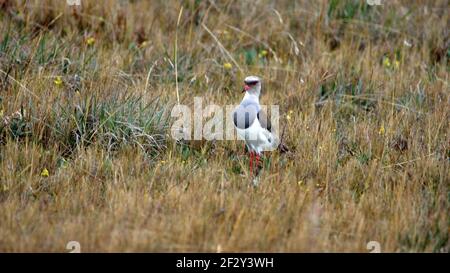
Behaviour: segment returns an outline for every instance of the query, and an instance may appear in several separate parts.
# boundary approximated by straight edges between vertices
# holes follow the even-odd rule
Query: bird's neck
[[[247,92],[244,96],[243,101],[245,100],[249,100],[256,101],[259,105],[259,96],[254,94],[252,94]]]

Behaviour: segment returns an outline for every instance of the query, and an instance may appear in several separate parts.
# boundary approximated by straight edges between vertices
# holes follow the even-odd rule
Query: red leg
[[[260,160],[260,155],[258,154],[256,154],[256,175],[257,175],[259,174],[261,161]]]

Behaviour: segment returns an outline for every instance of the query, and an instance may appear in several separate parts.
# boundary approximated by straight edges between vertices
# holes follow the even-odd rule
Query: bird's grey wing
[[[258,113],[258,109],[257,105],[250,104],[244,105],[246,104],[242,104],[237,107],[233,113],[233,121],[235,126],[240,129],[246,129],[250,127],[253,123],[257,117]]]
[[[270,120],[267,115],[265,111],[262,109],[257,113],[257,117],[260,123],[262,128],[264,128],[270,132],[272,132],[272,128]]]

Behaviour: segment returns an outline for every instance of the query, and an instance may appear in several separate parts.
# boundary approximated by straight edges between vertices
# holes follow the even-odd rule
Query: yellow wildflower
[[[398,69],[400,65],[400,62],[397,60],[395,60],[394,63],[394,69]]]
[[[49,172],[47,168],[44,168],[41,172],[40,176],[41,175],[43,177],[48,177],[49,176]]]
[[[54,81],[54,84],[59,87],[60,86],[63,84],[62,78],[59,76],[58,75]]]
[[[228,70],[232,69],[232,64],[228,62],[226,63],[224,63],[223,66],[226,70]]]
[[[268,51],[266,50],[261,50],[259,54],[257,55],[261,58],[264,57],[268,55]]]
[[[291,120],[291,116],[288,114],[286,117],[286,118],[289,122]]]
[[[388,57],[384,57],[383,60],[383,66],[387,68],[390,68],[391,67],[391,63],[389,58]]]
[[[304,183],[303,180],[300,180],[296,183],[300,186]]]
[[[379,135],[384,135],[385,133],[385,129],[384,125],[381,125],[380,129],[379,130]]]
[[[86,43],[88,46],[92,46],[95,42],[95,38],[91,37],[90,37],[86,39]]]
[[[141,48],[143,48],[147,46],[148,46],[149,42],[147,41],[143,41],[140,45]]]

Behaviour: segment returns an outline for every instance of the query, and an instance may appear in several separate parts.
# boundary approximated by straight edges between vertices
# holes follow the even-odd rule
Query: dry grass
[[[383,252],[449,252],[449,164],[450,160],[449,25],[449,1],[386,1],[382,7],[369,7],[361,1],[133,1],[82,1],[82,8],[72,8],[59,1],[20,1],[0,0],[0,111],[0,251],[65,251],[67,241],[80,241],[82,251],[293,251],[366,252],[367,241],[379,241]],[[175,78],[175,35],[181,6],[183,10],[178,27],[177,48],[177,77],[181,104],[193,105],[193,96],[202,96],[205,102],[226,105],[239,103],[243,77],[254,73],[264,79],[263,104],[281,104],[282,123],[287,123],[286,142],[295,152],[290,156],[267,154],[259,188],[249,187],[248,162],[241,142],[227,141],[179,145],[168,136],[170,123],[166,116],[177,102]],[[40,175],[44,168],[48,169],[49,177]]]

